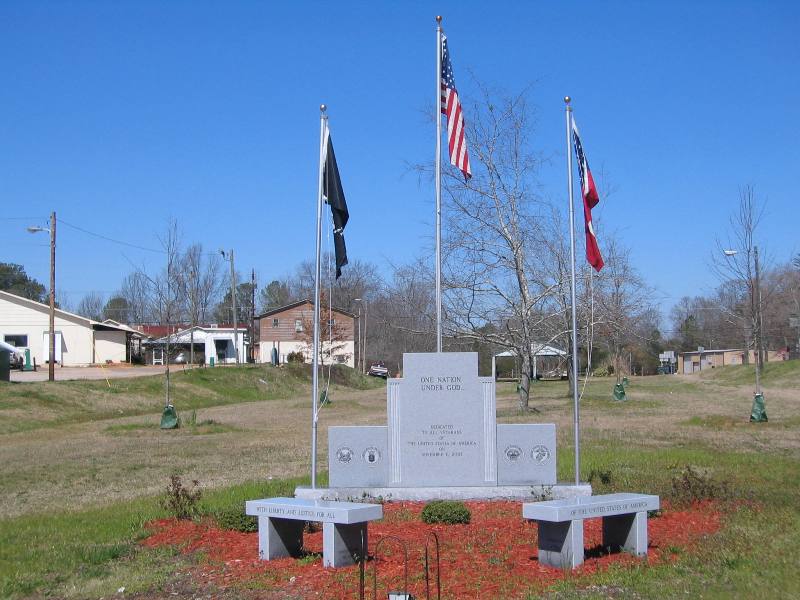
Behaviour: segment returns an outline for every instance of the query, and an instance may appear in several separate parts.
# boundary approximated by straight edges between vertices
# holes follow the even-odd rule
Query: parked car
[[[23,350],[0,340],[0,349],[9,352],[9,356],[10,368],[22,370],[25,363],[25,355]]]
[[[385,365],[383,361],[378,361],[372,363],[368,371],[368,375],[377,377],[388,378],[388,369]]]
[[[537,373],[536,378],[538,380],[568,380],[569,376],[567,370],[553,369],[543,373]]]

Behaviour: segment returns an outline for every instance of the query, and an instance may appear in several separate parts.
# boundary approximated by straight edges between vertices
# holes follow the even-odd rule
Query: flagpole
[[[441,276],[441,138],[442,134],[441,117],[441,35],[442,31],[441,24],[442,16],[436,16],[437,25],[436,34],[436,98],[435,108],[436,130],[435,176],[436,222],[435,277],[436,281],[436,322],[437,352],[442,352],[442,299]]]
[[[325,143],[325,136],[327,125],[326,105],[322,104],[320,108],[320,129],[319,172],[316,223],[315,283],[314,291],[313,322],[312,371],[312,414],[311,485],[312,489],[316,489],[317,462],[318,381],[318,370],[320,323],[320,315],[319,311],[320,301],[321,246],[322,204]]]
[[[574,416],[574,454],[575,486],[580,485],[580,427],[578,381],[577,319],[576,310],[576,276],[574,211],[571,139],[572,109],[570,105],[571,98],[567,95],[564,99],[566,106],[566,141],[567,163],[569,210],[570,256],[571,282],[570,280],[571,310],[572,368]]]

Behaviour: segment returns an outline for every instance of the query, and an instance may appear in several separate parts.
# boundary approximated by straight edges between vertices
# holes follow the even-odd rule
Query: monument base
[[[362,502],[369,499],[425,501],[436,500],[522,500],[533,501],[562,499],[593,495],[590,483],[583,483],[579,485],[561,483],[554,485],[442,487],[363,487],[311,488],[303,486],[295,488],[295,497],[304,499],[319,500],[318,499],[358,502]]]

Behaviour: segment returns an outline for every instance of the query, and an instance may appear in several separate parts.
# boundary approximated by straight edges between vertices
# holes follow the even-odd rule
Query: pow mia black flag
[[[341,268],[348,263],[346,248],[343,232],[349,218],[348,210],[341,182],[330,134],[326,126],[326,154],[323,173],[323,197],[331,208],[332,213],[336,267],[336,280],[341,276]]]

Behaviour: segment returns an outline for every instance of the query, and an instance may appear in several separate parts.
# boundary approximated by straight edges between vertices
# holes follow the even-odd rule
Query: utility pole
[[[361,346],[361,318],[362,308],[360,304],[357,318],[358,320],[358,330],[357,334],[358,346],[358,360],[356,364],[357,369],[360,371],[362,370],[360,365],[363,361],[363,350]]]
[[[251,317],[250,330],[250,355],[251,359],[250,362],[256,363],[255,348],[255,309],[256,287],[255,271],[252,268],[251,273]]]
[[[231,285],[232,307],[234,338],[234,348],[236,360],[236,364],[239,364],[238,335],[238,321],[236,299],[236,281],[234,263],[234,253],[233,249],[229,249],[229,254]],[[223,257],[223,258],[227,258],[224,250],[219,250]]]
[[[364,301],[364,326],[362,350],[363,351],[362,364],[362,373],[365,374],[367,369],[366,364],[366,350],[367,336],[368,314],[368,307],[366,299]]]
[[[56,214],[53,210],[50,217],[50,271],[49,324],[49,350],[48,381],[54,381],[55,346],[55,276],[56,262],[55,258],[56,254]]]
[[[358,352],[357,356],[358,360],[355,363],[355,369],[365,374],[365,360],[364,356],[365,338],[363,345],[361,336],[362,306],[366,317],[366,300],[362,298],[355,298],[354,301],[359,303],[359,309],[357,317],[358,321],[357,338],[357,348]],[[365,320],[364,331],[366,335],[366,322]]]
[[[54,210],[50,216],[50,227],[46,228],[39,226],[30,226],[26,228],[29,233],[35,233],[45,231],[50,232],[50,280],[49,303],[49,330],[48,381],[54,381],[55,345],[55,269],[56,263],[55,259],[56,247],[56,214]]]

